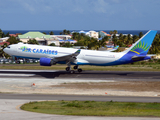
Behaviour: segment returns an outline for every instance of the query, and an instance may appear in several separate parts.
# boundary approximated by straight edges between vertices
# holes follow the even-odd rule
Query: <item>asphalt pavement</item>
[[[160,97],[140,97],[124,96],[93,96],[89,95],[91,96],[85,95],[61,95],[45,94],[12,94],[0,93],[0,99],[7,99],[24,100],[66,100],[71,101],[75,100],[84,101],[109,101],[126,102],[159,102],[160,104]]]
[[[68,78],[83,79],[87,79],[94,80],[92,79],[107,80],[116,80],[136,81],[160,81],[160,72],[151,72],[129,71],[130,72],[126,71],[84,71],[81,73],[76,73],[72,74],[65,71],[49,70],[6,70],[0,69],[0,78],[13,78],[14,75],[14,78],[45,78],[49,79],[60,78]],[[9,74],[11,75],[8,75]]]
[[[96,101],[109,101],[132,102],[160,102],[160,97],[143,97],[121,96],[108,96],[110,95],[102,96],[96,96],[74,95],[64,95],[42,94],[12,94],[0,93],[0,120],[30,120],[28,119],[41,120],[43,119],[48,120],[58,120],[56,119],[65,120],[89,120],[87,119],[94,120],[146,120],[159,120],[159,118],[147,117],[106,117],[84,116],[72,116],[56,115],[52,115],[36,113],[29,112],[20,110],[19,107],[23,104],[27,102],[33,101],[44,100],[76,100],[85,101],[89,100]],[[12,78],[16,79],[19,78],[23,79],[24,78],[29,80],[30,78],[32,79],[36,78],[37,79],[45,78],[49,80],[50,79],[69,79],[74,78],[75,81],[80,79],[85,80],[98,80],[105,80],[111,81],[109,80],[124,81],[160,81],[160,72],[133,72],[121,71],[119,72],[115,71],[109,72],[111,71],[84,71],[80,73],[71,74],[65,71],[45,70],[4,70],[0,69],[0,79],[4,79],[7,82],[10,82],[10,80],[8,81],[8,78]]]

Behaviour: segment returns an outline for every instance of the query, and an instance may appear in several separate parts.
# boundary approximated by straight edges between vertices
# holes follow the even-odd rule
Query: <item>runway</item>
[[[160,72],[143,72],[137,71],[139,72],[134,71],[130,72],[124,71],[84,71],[81,73],[79,73],[71,74],[65,71],[49,70],[6,70],[0,69],[0,78],[13,78],[14,75],[14,78],[46,78],[48,79],[63,78],[67,79],[65,78],[86,79],[91,80],[95,79],[104,80],[116,80],[136,81],[160,81]]]
[[[41,94],[10,94],[0,93],[0,99],[8,99],[25,100],[62,100],[71,101],[75,100],[84,101],[109,101],[126,102],[160,102],[160,98],[158,97],[140,97],[124,96],[96,96],[80,95],[57,95]]]
[[[144,82],[154,82],[152,81],[159,82],[160,80],[160,72],[135,72],[119,71],[121,72],[113,71],[84,71],[80,73],[71,74],[65,71],[49,70],[4,70],[0,69],[0,90],[4,89],[4,91],[8,90],[12,90],[16,89],[18,92],[23,91],[27,92],[29,90],[33,92],[37,90],[41,91],[43,89],[45,93],[46,89],[49,89],[52,94],[25,94],[21,93],[22,94],[12,93],[0,93],[0,119],[16,120],[20,120],[22,119],[26,120],[30,119],[39,120],[43,119],[48,120],[58,120],[56,119],[65,120],[85,120],[89,119],[94,120],[135,120],[133,119],[142,120],[142,119],[149,120],[157,120],[160,118],[130,117],[99,117],[71,116],[55,115],[51,115],[35,113],[23,111],[19,110],[19,106],[24,103],[32,101],[45,100],[66,100],[70,101],[74,100],[87,101],[91,100],[92,101],[108,101],[131,102],[160,102],[160,96],[153,97],[121,96],[104,95],[104,90],[103,95],[69,95],[57,94],[53,94],[54,91],[64,89],[65,92],[68,92],[62,87],[47,87],[51,84],[59,84],[71,82],[81,83],[82,82],[91,83],[89,82],[98,83],[107,83],[109,82],[114,84],[115,81]],[[29,86],[35,81],[38,86],[34,87]],[[80,91],[81,89],[75,92],[84,92],[85,91]],[[74,89],[70,89],[70,91],[74,91]],[[111,90],[110,92],[115,92]],[[121,92],[126,92],[122,90]],[[43,87],[40,85],[44,85]],[[97,89],[94,90],[97,91]]]

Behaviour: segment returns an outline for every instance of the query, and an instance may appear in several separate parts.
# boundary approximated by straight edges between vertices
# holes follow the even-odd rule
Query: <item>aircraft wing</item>
[[[153,56],[156,56],[156,54],[148,54],[146,55],[151,57]]]
[[[76,58],[80,53],[81,50],[80,49],[75,52],[75,53],[63,56],[59,57],[57,57],[53,58],[57,61],[67,61],[74,62],[74,60],[78,59]]]

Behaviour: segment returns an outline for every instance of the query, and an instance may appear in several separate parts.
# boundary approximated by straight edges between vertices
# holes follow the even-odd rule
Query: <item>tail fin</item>
[[[128,49],[124,51],[124,53],[128,53],[142,55],[147,55],[149,48],[150,48],[155,36],[157,32],[158,31],[151,30],[149,31],[141,38]]]

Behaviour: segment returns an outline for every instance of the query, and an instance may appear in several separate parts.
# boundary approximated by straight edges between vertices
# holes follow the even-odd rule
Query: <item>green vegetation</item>
[[[29,44],[35,44],[39,45],[38,41],[35,39],[30,39],[26,42]]]
[[[51,35],[54,35],[54,32],[52,31],[48,33]]]
[[[56,46],[55,43],[51,43],[51,44],[48,45],[50,46]]]
[[[8,46],[7,43],[3,43],[5,44],[1,45],[0,53],[0,57],[10,58],[9,57],[11,56],[7,54],[2,50]]]
[[[0,38],[7,37],[11,37],[9,35],[9,31],[6,35],[0,28]]]
[[[143,34],[141,31],[138,36],[136,35],[131,36],[130,34],[126,35],[123,35],[121,32],[118,38],[115,34],[118,32],[116,30],[114,31],[109,32],[114,35],[113,36],[112,40],[115,46],[118,45],[121,47],[129,47],[127,46],[131,45],[141,38],[143,35]],[[153,42],[151,47],[148,53],[149,54],[155,54],[160,53],[160,34],[156,34],[156,35]]]
[[[73,44],[69,43],[61,43],[60,46],[63,47],[83,46],[85,46],[82,48],[85,48],[93,50],[97,50],[102,47],[106,47],[106,42],[110,40],[107,36],[102,39],[103,40],[98,40],[94,38],[91,38],[82,33],[78,33],[74,32],[72,35],[72,39],[75,40],[77,40],[77,43]],[[144,35],[143,34],[141,31],[138,35],[131,36],[130,34],[126,35],[123,35],[121,32],[120,34],[117,38],[116,34],[119,32],[116,30],[112,31],[109,31],[111,32],[109,33],[113,35],[111,43],[113,43],[115,46],[118,45],[121,47],[128,47],[128,46],[133,44],[134,43],[140,38]],[[153,42],[151,47],[148,53],[151,54],[156,54],[160,53],[160,34],[156,34],[156,35]],[[4,33],[0,28],[0,38],[8,36],[10,38],[6,41],[9,42],[11,44],[15,44],[21,41],[18,40],[18,39],[12,36],[11,37],[9,35],[9,33],[5,34]],[[70,35],[72,33],[68,30],[64,29],[60,34],[66,35]],[[31,44],[38,44],[38,42],[34,39],[32,40],[30,40],[26,43]],[[49,34],[52,35],[54,34],[52,30]],[[118,48],[117,52],[120,52]],[[42,32],[45,34],[47,33]],[[50,45],[53,46],[55,45]]]
[[[21,109],[28,111],[36,112],[41,113],[53,114],[66,115],[71,115],[90,116],[134,116],[139,117],[137,116],[144,117],[160,117],[160,103],[137,103],[119,102],[114,102],[112,101],[108,102],[104,102],[86,101],[45,101],[41,102],[32,102],[25,104],[22,107],[21,105]]]
[[[95,66],[83,65],[85,66],[81,65],[80,68],[84,69],[82,70],[100,71],[160,71],[160,60],[154,61],[156,60],[151,60],[148,62],[144,61],[136,62],[132,64],[121,65],[111,66]],[[6,65],[2,64],[0,65],[0,69],[26,69],[43,70],[65,70],[66,66],[67,65],[61,65],[59,64],[51,66],[47,67],[49,66],[40,66],[39,64],[35,64],[35,63],[33,64],[4,64]]]
[[[68,42],[62,42],[64,43],[60,43],[60,47],[68,47],[69,48],[74,46],[70,43]]]
[[[16,37],[12,36],[6,41],[9,42],[11,44],[18,44],[16,43],[20,42]]]
[[[60,31],[60,35],[70,35],[72,33],[68,30],[64,29],[61,33]]]
[[[93,37],[90,38],[89,36],[85,36],[82,32],[81,34],[77,33],[73,33],[72,35],[72,39],[78,40],[76,41],[78,42],[73,45],[76,46],[84,46],[88,48],[86,49],[97,50],[102,47],[105,47],[106,43],[106,41],[110,40],[109,39],[107,36],[103,38],[103,39],[98,41],[96,38],[91,38]]]

